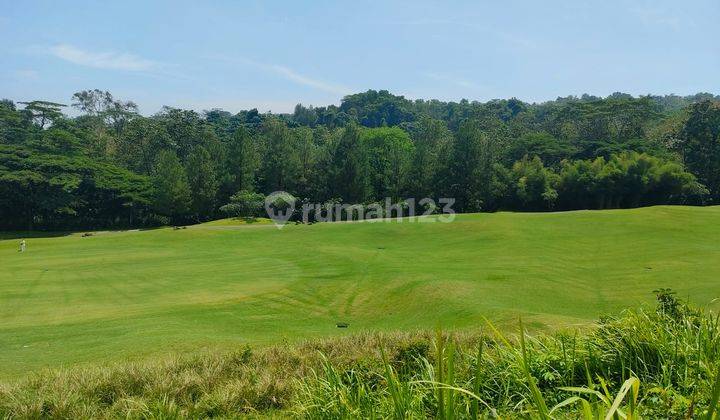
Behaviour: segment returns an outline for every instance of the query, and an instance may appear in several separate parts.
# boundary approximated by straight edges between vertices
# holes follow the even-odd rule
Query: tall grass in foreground
[[[479,333],[424,333],[367,334],[254,350],[245,347],[229,353],[210,353],[151,362],[42,372],[17,383],[0,385],[0,418],[190,418],[258,416],[316,418],[438,418],[442,419],[513,418],[541,418],[632,419],[643,418],[719,418],[717,410],[720,393],[720,342],[717,316],[681,304],[667,291],[658,291],[658,310],[636,310],[600,320],[596,328],[576,334],[528,335],[520,322],[515,334],[503,334],[488,322]]]
[[[436,418],[440,419],[510,417],[546,419],[562,418],[609,419],[665,418],[720,418],[717,410],[720,393],[718,318],[681,304],[667,291],[658,291],[659,306],[656,312],[641,310],[624,312],[620,317],[602,319],[597,329],[585,335],[527,336],[520,321],[517,337],[507,337],[488,323],[489,334],[476,337],[471,342],[438,333],[429,351],[390,360],[383,355],[380,370],[369,372],[361,366],[334,366],[326,361],[320,370],[301,380],[294,414],[309,418]]]

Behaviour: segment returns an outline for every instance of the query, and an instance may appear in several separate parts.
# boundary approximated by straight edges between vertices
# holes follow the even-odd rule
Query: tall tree
[[[396,126],[404,122],[409,122],[415,120],[415,115],[412,109],[412,103],[407,99],[402,96],[397,96],[390,93],[386,90],[374,91],[376,90],[369,90],[366,92],[349,95],[344,97],[339,110],[355,118],[357,122],[366,127]]]
[[[333,153],[328,188],[332,198],[340,198],[345,202],[355,204],[365,202],[369,195],[370,187],[368,173],[368,158],[366,149],[361,141],[359,129],[356,125],[350,124],[343,131]]]
[[[505,139],[502,134],[502,125],[495,120],[488,123],[475,120],[467,120],[461,124],[455,138],[449,170],[450,178],[446,181],[449,185],[449,190],[457,201],[458,208],[463,211],[493,210],[496,206],[495,199],[496,166],[505,150]]]
[[[73,96],[73,101],[72,106],[105,123],[111,128],[116,136],[120,134],[130,120],[138,115],[138,107],[133,101],[123,101],[115,99],[110,92],[97,89],[76,92]]]
[[[202,145],[203,136],[203,128],[204,122],[196,112],[191,110],[183,110],[169,107],[165,107],[161,113],[155,116],[163,125],[171,140],[171,145],[176,151],[181,161],[185,161],[195,146]]]
[[[452,144],[452,135],[443,121],[425,117],[420,120],[416,128],[413,132],[414,148],[413,152],[409,179],[411,195],[417,199],[428,197],[438,197],[440,193],[439,183],[441,175],[449,161],[449,155]]]
[[[567,140],[562,139],[558,139],[547,133],[532,132],[521,136],[512,142],[508,150],[509,163],[521,160],[525,156],[538,156],[543,162],[552,166],[557,166],[564,159],[570,158],[574,154],[575,150]]]
[[[514,163],[511,172],[512,185],[511,192],[516,208],[530,210],[534,211],[552,209],[558,197],[555,187],[557,177],[552,171],[545,168],[541,160],[537,155],[532,158],[526,157]]]
[[[380,127],[378,128],[364,129],[361,133],[361,138],[368,151],[370,178],[373,196],[377,200],[383,200],[386,196],[396,201],[406,192],[409,181],[408,176],[414,146],[407,132],[398,127]]]
[[[262,183],[265,193],[272,193],[273,191],[288,190],[292,190],[296,182],[298,164],[296,151],[293,147],[293,141],[292,134],[285,123],[276,118],[272,118],[265,121],[263,128],[263,134],[265,150],[261,173]]]
[[[260,164],[259,157],[259,151],[255,140],[251,135],[249,131],[243,127],[239,127],[228,140],[226,158],[226,167],[225,171],[228,177],[224,180],[224,189],[229,191],[232,194],[241,190],[253,191],[255,187],[255,176]]]
[[[216,201],[216,197],[218,190],[218,182],[213,163],[207,150],[200,146],[196,146],[189,155],[186,166],[186,171],[191,193],[191,211],[197,220],[207,219],[213,216],[215,212]]]
[[[9,100],[0,100],[0,143],[11,144],[20,144],[26,142],[33,128],[29,118],[23,118],[22,113],[17,110],[15,104]]]
[[[294,110],[293,117],[293,121],[299,124],[310,127],[314,127],[318,120],[318,116],[316,110],[311,106],[305,107],[301,104],[297,104]]]
[[[113,144],[110,148],[110,154],[118,162],[124,166],[136,172],[147,175],[151,174],[156,160],[156,154],[158,150],[170,149],[172,141],[162,124],[158,120],[147,118],[137,118],[130,121],[126,127],[118,137],[114,139]]]
[[[317,171],[317,164],[319,157],[320,146],[315,141],[313,131],[307,127],[301,127],[293,129],[293,134],[294,150],[297,156],[297,176],[296,187],[297,193],[300,197],[307,198],[315,189],[313,185],[318,182],[316,171]]]
[[[682,133],[680,148],[687,168],[698,177],[699,181],[709,189],[713,202],[720,202],[720,102],[704,101],[691,106],[689,116]]]
[[[191,193],[186,173],[175,153],[168,150],[160,152],[153,175],[154,196],[154,208],[157,213],[172,218],[176,220],[187,214],[190,208],[191,198]]]
[[[63,117],[61,110],[61,108],[66,107],[64,104],[46,101],[36,100],[35,101],[25,102],[18,102],[21,104],[25,105],[23,112],[27,113],[33,121],[37,123],[40,128],[44,129],[48,124],[52,124],[54,121]]]

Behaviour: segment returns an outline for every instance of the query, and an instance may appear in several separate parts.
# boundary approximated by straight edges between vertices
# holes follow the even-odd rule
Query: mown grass
[[[264,223],[245,226],[193,226],[183,230],[163,229],[28,239],[28,252],[17,253],[18,239],[0,240],[0,378],[18,378],[44,367],[63,367],[108,361],[135,360],[171,353],[180,354],[207,349],[232,349],[244,344],[267,345],[283,342],[293,343],[311,337],[331,337],[370,331],[432,329],[438,324],[448,331],[475,327],[488,318],[502,331],[515,330],[518,314],[530,330],[586,326],[603,313],[612,313],[653,300],[648,290],[669,286],[696,303],[707,304],[720,294],[720,208],[656,207],[646,209],[535,214],[510,213],[459,215],[454,223],[336,223],[286,226],[282,231]],[[336,328],[338,322],[348,323],[350,328]]]
[[[716,418],[720,391],[720,325],[716,314],[687,307],[663,290],[658,310],[640,309],[601,319],[594,329],[570,334],[527,334],[519,323],[517,334],[502,333],[489,323],[472,332],[456,333],[427,332],[358,334],[345,337],[255,349],[244,347],[228,352],[172,358],[161,361],[45,371],[16,383],[0,386],[0,418],[124,418],[287,417],[322,419],[353,418],[538,418],[542,419],[561,418]]]

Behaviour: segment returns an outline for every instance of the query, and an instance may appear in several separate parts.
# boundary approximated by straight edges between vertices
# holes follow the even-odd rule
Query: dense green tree
[[[82,140],[80,139],[71,132],[58,127],[52,127],[45,131],[42,136],[43,140],[42,143],[44,148],[55,152],[62,155],[74,154],[80,152],[82,149]]]
[[[340,127],[344,127],[350,123],[355,121],[355,118],[342,111],[336,105],[331,105],[326,107],[319,107],[314,109],[318,117],[317,123],[322,125],[330,129],[334,129]]]
[[[331,165],[329,169],[330,173],[328,180],[330,184],[328,188],[331,198],[339,198],[348,203],[362,203],[366,201],[370,193],[368,154],[366,148],[360,138],[360,130],[355,124],[349,124],[342,132],[333,152]]]
[[[152,198],[151,185],[148,179],[108,163],[96,161],[81,154],[60,154],[55,150],[41,150],[18,146],[0,145],[0,229],[23,229],[44,228],[67,229],[87,227],[121,227],[148,221],[145,217]]]
[[[294,138],[290,130],[284,122],[278,119],[267,119],[263,126],[264,151],[260,176],[264,192],[269,194],[275,191],[285,191],[292,190],[297,183],[298,169],[298,158],[297,151],[293,146],[293,142]]]
[[[130,121],[120,135],[114,140],[109,153],[116,161],[125,167],[139,173],[149,175],[152,173],[156,160],[156,155],[158,150],[170,149],[173,142],[164,127],[162,123],[154,119],[144,118],[137,118]]]
[[[665,203],[672,204],[692,201],[707,194],[707,189],[699,183],[693,175],[685,171],[681,164],[661,158],[633,152],[628,152],[613,156],[608,160],[600,157],[593,160],[564,162],[557,183],[559,207],[565,209],[592,208],[596,209],[611,208],[624,208]]]
[[[531,158],[525,156],[524,158],[514,163],[511,172],[511,178],[510,191],[512,195],[511,201],[513,202],[514,208],[530,210],[534,211],[552,209],[557,201],[558,194],[554,187],[557,181],[557,176],[550,170],[544,167],[543,163],[539,157],[535,156]]]
[[[216,203],[216,197],[219,185],[213,163],[210,154],[206,149],[201,146],[196,146],[192,151],[187,159],[186,168],[187,178],[191,193],[191,203],[190,208],[191,212],[197,220],[205,219],[213,216],[215,211]]]
[[[682,132],[679,147],[687,168],[698,177],[699,181],[709,189],[714,202],[720,202],[720,102],[704,101],[691,106],[686,124]]]
[[[195,111],[165,107],[161,113],[156,116],[156,119],[162,123],[171,141],[170,145],[177,153],[179,158],[184,162],[187,158],[192,150],[198,145],[202,146],[202,140],[207,137],[202,134],[210,134],[208,133],[203,133],[204,126],[204,122]]]
[[[465,211],[493,210],[497,205],[494,192],[497,172],[496,163],[500,161],[505,149],[504,140],[498,130],[488,126],[478,120],[468,120],[460,125],[454,144],[449,169],[448,190],[457,201],[458,210]]]
[[[407,132],[397,127],[382,127],[362,130],[361,135],[361,140],[368,153],[370,182],[372,189],[372,197],[376,200],[382,200],[389,196],[394,202],[398,201],[405,192],[409,184],[408,178],[414,146]]]
[[[230,217],[235,217],[252,218],[257,216],[263,207],[265,197],[261,194],[246,190],[242,190],[231,196],[228,203],[220,207],[221,212]]]
[[[545,163],[551,166],[557,166],[562,160],[570,158],[574,154],[575,148],[566,140],[560,140],[547,133],[541,132],[532,132],[524,135],[513,141],[508,150],[508,161],[513,162],[518,161],[527,155],[539,157]]]
[[[0,100],[0,144],[21,144],[25,142],[33,129],[29,118],[24,118],[22,113],[17,111],[15,104],[9,100]]]
[[[393,95],[386,90],[375,91],[369,89],[367,92],[350,95],[344,97],[339,110],[349,115],[362,125],[368,127],[394,126],[405,122],[409,122],[415,120],[415,115],[412,109],[412,103],[408,100],[401,96]]]
[[[443,173],[448,167],[452,143],[452,134],[447,128],[443,121],[426,117],[419,121],[412,132],[412,137],[414,145],[409,172],[409,191],[411,196],[417,199],[439,197],[441,190],[439,186]]]
[[[48,125],[59,119],[64,117],[61,110],[61,109],[67,105],[48,101],[34,100],[36,101],[24,102],[18,102],[21,104],[25,105],[23,112],[43,130]]]
[[[606,202],[605,195],[601,189],[604,183],[601,177],[606,162],[604,158],[600,157],[593,160],[563,161],[557,185],[559,199],[558,207],[565,209],[581,209],[604,208]]]
[[[293,117],[292,116],[293,121],[301,125],[309,127],[314,127],[318,121],[318,116],[316,110],[311,106],[305,107],[301,104],[297,104],[294,110]]]
[[[688,118],[688,109],[684,108],[679,110],[674,110],[665,115],[665,117],[659,120],[650,126],[647,132],[647,138],[657,151],[676,153],[680,152],[681,148],[683,130]]]
[[[359,203],[389,197],[457,197],[456,211],[528,210],[630,207],[663,203],[720,202],[720,158],[718,148],[718,96],[709,95],[636,97],[620,92],[604,98],[588,95],[564,97],[542,103],[526,103],[514,98],[479,101],[410,100],[380,90],[345,96],[340,106],[308,107],[298,105],[293,114],[261,114],[255,108],[234,114],[218,109],[201,112],[170,108],[150,117],[140,116],[134,104],[117,100],[104,90],[85,90],[74,95],[73,104],[84,114],[69,119],[62,114],[62,104],[43,101],[26,102],[21,110],[12,101],[0,100],[0,146],[16,148],[6,152],[0,169],[3,179],[0,212],[8,225],[42,227],[146,225],[159,222],[158,215],[180,221],[190,216],[202,220],[217,216],[217,204],[228,203],[237,191],[270,192],[283,189],[305,201],[319,202],[340,201]],[[148,174],[166,193],[151,196]],[[712,191],[709,200],[702,183]]]
[[[191,192],[186,173],[178,158],[175,153],[169,150],[160,151],[153,174],[154,198],[154,208],[157,213],[171,218],[176,221],[189,213],[191,202]]]
[[[648,97],[634,98],[623,95],[616,95],[608,98],[590,101],[571,101],[559,104],[553,104],[544,123],[549,133],[558,138],[568,140],[576,145],[578,157],[591,157],[594,153],[592,146],[603,140],[618,142],[625,140],[643,138],[650,122],[659,118],[659,106]]]
[[[251,191],[255,189],[255,177],[260,164],[260,159],[258,145],[247,129],[241,126],[236,129],[227,142],[227,149],[225,167],[225,172],[226,176],[223,183],[223,189],[231,191],[237,191],[246,190]]]
[[[73,100],[72,106],[92,116],[99,116],[110,106],[114,100],[110,92],[97,89],[90,90],[86,90],[74,93],[72,98]]]
[[[129,121],[138,115],[138,107],[133,101],[126,101],[116,100],[110,92],[97,89],[80,91],[74,94],[72,106],[83,111],[88,115],[104,122],[113,130],[115,135],[119,135]]]
[[[301,127],[293,130],[293,142],[294,152],[297,157],[297,177],[295,182],[297,194],[303,197],[307,197],[315,191],[314,185],[320,182],[317,173],[318,169],[317,164],[319,160],[322,145],[315,141],[313,131],[307,127]]]

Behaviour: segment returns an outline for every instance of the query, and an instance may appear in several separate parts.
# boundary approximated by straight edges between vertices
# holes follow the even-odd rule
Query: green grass
[[[720,341],[719,317],[713,312],[685,305],[667,291],[661,291],[656,309],[625,310],[618,316],[603,317],[595,327],[571,334],[558,333],[527,335],[521,325],[511,334],[501,332],[488,322],[485,331],[364,333],[255,348],[240,346],[224,352],[212,351],[186,356],[168,356],[158,360],[81,368],[47,370],[12,384],[0,383],[0,418],[116,418],[135,419],[216,418],[399,419],[433,418],[442,420],[491,418],[554,419],[584,418],[588,420],[649,418],[718,420]]]
[[[518,314],[531,329],[585,325],[601,315],[654,300],[650,290],[669,286],[695,303],[706,304],[720,295],[720,208],[656,207],[647,209],[535,214],[510,213],[459,215],[454,223],[353,223],[290,225],[281,230],[263,223],[232,227],[225,223],[194,226],[184,230],[163,229],[28,239],[28,252],[18,254],[16,234],[0,242],[0,379],[16,377],[41,368],[142,357],[210,348],[233,348],[240,343],[267,344],[370,330],[408,330],[432,328],[439,324],[445,329],[477,327],[486,316],[497,325],[515,327]],[[336,322],[349,322],[349,329],[336,329]]]

